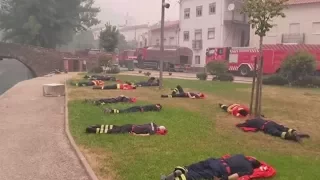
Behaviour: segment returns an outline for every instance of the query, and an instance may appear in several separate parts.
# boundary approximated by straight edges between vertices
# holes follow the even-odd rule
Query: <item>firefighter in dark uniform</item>
[[[161,180],[194,180],[211,179],[232,180],[232,179],[236,180],[240,177],[253,174],[254,170],[255,169],[260,167],[261,163],[257,160],[253,158],[249,158],[241,154],[237,154],[226,158],[210,158],[203,161],[198,162],[185,167],[180,166],[176,167],[173,173],[167,176],[162,176]]]
[[[95,105],[101,105],[113,103],[121,103],[119,102],[126,103],[135,103],[137,99],[136,98],[132,98],[122,95],[119,96],[114,98],[92,99],[85,99],[84,103],[91,103]]]
[[[198,93],[188,92],[184,92],[183,88],[179,85],[177,87],[173,89],[172,93],[169,95],[161,95],[161,98],[187,98],[198,99],[202,99],[206,96],[202,93]]]
[[[84,86],[95,86],[100,87],[104,85],[104,82],[100,80],[92,80],[88,82],[86,81],[85,81],[74,83],[72,84],[79,87]]]
[[[258,131],[262,131],[267,134],[278,137],[280,137],[283,139],[288,140],[292,140],[297,142],[301,142],[301,138],[307,138],[311,137],[307,134],[298,134],[296,130],[286,127],[275,122],[270,120],[265,120],[261,118],[256,118],[247,120],[243,123],[237,124],[236,126],[240,128],[245,127],[250,128],[254,128],[258,130]]]
[[[116,134],[131,133],[129,134],[144,136],[153,135],[157,134],[158,135],[166,135],[168,131],[167,130],[164,126],[159,126],[154,123],[150,123],[146,124],[138,125],[128,124],[120,126],[116,125],[93,125],[86,128],[86,132],[88,133],[105,134]]]
[[[132,85],[124,83],[125,84],[121,83],[117,83],[117,84],[102,86],[94,86],[93,89],[98,90],[117,90],[115,89],[120,90],[131,90],[136,89],[136,86],[134,85]]]
[[[147,80],[149,81],[141,81],[136,83],[130,82],[126,82],[126,83],[131,85],[135,85],[139,87],[146,87],[155,86],[159,86],[159,79],[154,78],[156,77],[152,77]]]
[[[95,80],[110,81],[116,81],[116,78],[112,76],[98,75],[94,75],[88,76],[90,75],[86,75],[85,74],[84,79]]]
[[[106,108],[104,111],[104,113],[117,114],[122,113],[126,113],[143,112],[152,112],[152,111],[156,112],[161,111],[162,107],[162,105],[158,104],[153,104],[151,105],[139,106],[135,106],[125,109],[114,109]]]

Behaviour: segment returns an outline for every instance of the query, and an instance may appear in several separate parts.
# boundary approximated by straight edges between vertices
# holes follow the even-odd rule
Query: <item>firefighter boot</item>
[[[288,140],[292,140],[296,142],[301,142],[301,138],[295,134],[291,134],[287,132],[283,132],[281,135],[282,138]]]
[[[310,138],[310,135],[306,134],[301,133],[303,134],[298,133],[297,136],[299,136],[301,138]]]

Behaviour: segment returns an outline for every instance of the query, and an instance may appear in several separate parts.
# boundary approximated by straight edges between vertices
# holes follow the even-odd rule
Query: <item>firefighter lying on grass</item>
[[[136,86],[134,85],[125,84],[121,83],[117,83],[117,84],[102,86],[94,86],[93,89],[98,90],[131,90],[136,89]]]
[[[156,135],[166,135],[168,131],[167,130],[164,126],[159,126],[154,123],[150,123],[146,124],[138,125],[128,124],[120,126],[116,125],[93,125],[86,128],[86,132],[88,133],[105,134],[118,134],[129,133],[135,135],[143,136]]]
[[[136,83],[132,82],[127,82],[126,80],[126,84],[138,86],[136,87],[146,87],[155,86],[159,86],[159,79],[154,78],[156,77],[152,77],[147,80],[149,81],[141,81]]]
[[[249,108],[244,105],[238,104],[232,104],[228,105],[222,104],[220,102],[219,106],[220,108],[226,112],[227,112],[233,115],[233,116],[240,117],[247,117],[247,114],[248,116],[250,112]]]
[[[221,158],[211,158],[183,167],[179,166],[175,168],[173,172],[167,176],[162,176],[160,180],[200,180],[204,179],[223,180],[237,180],[241,179],[246,180],[260,178],[271,177],[275,175],[276,173],[273,167],[270,166],[263,162],[259,162],[259,161],[252,157],[247,157],[241,154],[237,154],[232,156],[228,155]]]
[[[279,137],[286,140],[292,140],[297,142],[301,142],[301,138],[309,138],[311,137],[307,134],[299,134],[295,129],[291,129],[275,122],[270,120],[265,120],[261,118],[253,118],[255,119],[250,119],[245,121],[244,123],[240,123],[235,126],[240,127],[243,131],[248,132],[252,131],[250,132],[262,131],[267,134],[274,136]]]
[[[85,99],[84,103],[91,103],[95,105],[101,105],[115,103],[135,103],[137,99],[135,98],[128,97],[123,95],[121,95],[119,96],[114,98],[110,98],[94,99]]]
[[[161,111],[162,107],[162,105],[158,104],[150,104],[152,105],[138,106],[134,106],[124,109],[114,109],[106,108],[104,111],[104,113],[114,114],[125,113],[143,112],[157,112]]]
[[[79,87],[84,86],[100,86],[98,87],[102,88],[100,87],[104,85],[104,81],[98,80],[92,80],[88,82],[86,81],[81,81],[76,83],[72,83],[72,85]]]
[[[102,75],[94,75],[88,76],[90,75],[86,75],[85,74],[84,79],[95,80],[110,81],[116,81],[116,78],[112,76]]]
[[[198,93],[188,92],[184,92],[183,88],[179,85],[174,89],[173,89],[172,93],[169,95],[161,95],[161,98],[187,98],[198,99],[202,99],[206,96],[202,93]]]

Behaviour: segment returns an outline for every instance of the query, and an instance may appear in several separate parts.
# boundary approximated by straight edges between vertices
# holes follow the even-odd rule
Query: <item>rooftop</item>
[[[165,28],[177,27],[179,24],[179,20],[175,20],[177,21],[166,21],[164,25],[164,29]],[[155,30],[159,30],[161,28],[161,24],[159,23],[157,23],[155,24],[149,27],[151,28],[148,28],[152,31]]]
[[[122,31],[128,31],[138,29],[148,28],[148,24],[141,24],[141,25],[127,26],[123,27],[118,30]]]
[[[314,3],[320,3],[320,0],[290,0],[287,2],[291,5],[305,4]]]

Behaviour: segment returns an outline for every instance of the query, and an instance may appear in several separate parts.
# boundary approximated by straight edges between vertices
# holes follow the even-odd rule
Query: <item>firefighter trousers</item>
[[[80,82],[76,83],[76,86],[94,86],[95,84],[94,83],[90,81],[91,82]]]
[[[161,95],[162,98],[180,98],[178,97],[182,98],[189,97],[187,96],[183,93],[179,93],[181,94],[177,94],[165,95]]]
[[[285,139],[285,135],[288,133],[290,134],[295,131],[297,130],[291,129],[282,125],[277,124],[276,122],[270,121],[271,122],[267,122],[269,123],[265,125],[264,132],[273,136],[281,137],[281,138]]]
[[[171,94],[173,95],[176,94],[184,94],[184,92],[183,88],[179,85],[175,88],[174,88]]]
[[[139,106],[132,106],[132,107],[125,109],[120,110],[118,109],[112,109],[110,113],[116,114],[119,113],[130,113],[137,112],[141,112],[143,111],[143,107]]]
[[[130,133],[132,130],[133,125],[131,124],[126,124],[124,125],[119,126],[117,125],[93,125],[86,128],[86,132],[88,133],[105,134],[115,134]]]

